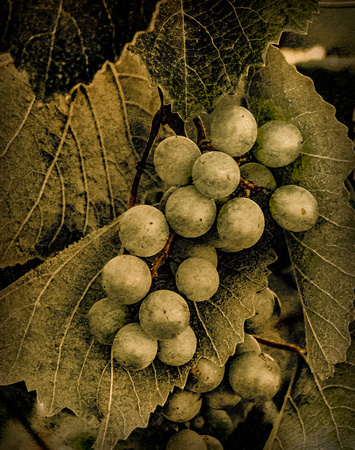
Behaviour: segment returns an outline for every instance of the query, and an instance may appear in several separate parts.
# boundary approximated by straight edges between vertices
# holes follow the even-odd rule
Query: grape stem
[[[216,151],[217,149],[212,145],[210,140],[207,140],[204,126],[200,116],[197,116],[197,117],[193,119],[197,132],[197,144],[201,151],[201,152],[212,151]]]
[[[306,350],[302,348],[292,344],[289,344],[276,342],[254,335],[254,338],[261,344],[278,349],[287,351],[298,354],[300,356],[304,359],[305,359],[306,355]]]
[[[175,235],[175,233],[171,231],[168,239],[164,247],[157,255],[151,267],[151,274],[153,279],[157,277],[159,268],[164,264],[167,259],[169,255],[169,250]]]

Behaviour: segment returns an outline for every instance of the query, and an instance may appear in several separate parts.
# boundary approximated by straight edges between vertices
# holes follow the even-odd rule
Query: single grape
[[[233,158],[227,154],[219,151],[213,151],[202,154],[193,165],[192,173],[193,185],[203,194],[209,197],[220,199],[229,195],[238,187],[240,179],[240,173],[239,166]]]
[[[193,185],[185,186],[179,188],[171,194],[166,203],[166,207],[165,212],[168,223],[175,232],[184,237],[191,238],[197,237],[206,233],[212,226],[216,216],[216,206],[214,200],[201,194]]]
[[[191,360],[196,350],[197,343],[197,339],[195,334],[192,328],[189,326],[174,338],[161,340],[158,343],[158,350],[157,357],[164,363],[168,365],[175,366],[179,366],[185,364]]]
[[[93,304],[87,315],[91,333],[99,343],[107,345],[112,345],[115,336],[118,330],[131,321],[131,315],[128,307],[108,298],[103,298]]]
[[[237,405],[241,401],[241,397],[233,391],[229,384],[226,380],[222,380],[222,382],[214,389],[204,394],[204,403],[211,408],[218,409],[228,409],[233,407]]]
[[[274,220],[283,228],[287,230],[297,232],[306,231],[313,227],[318,218],[318,204],[315,198],[308,190],[296,185],[285,185],[278,188],[271,196],[269,202],[269,209]]]
[[[200,394],[186,390],[177,389],[172,393],[170,394],[167,400],[162,409],[162,413],[164,417],[173,422],[181,423],[186,422],[192,419],[197,415],[200,410],[202,403],[202,399]]]
[[[166,450],[207,450],[207,447],[203,438],[196,432],[192,430],[188,429],[184,429],[171,436],[166,446]]]
[[[207,449],[208,450],[223,450],[223,447],[221,443],[218,439],[213,436],[209,435],[201,435],[206,445]]]
[[[201,414],[205,421],[204,427],[201,429],[201,433],[208,434],[214,436],[218,439],[224,441],[228,438],[234,430],[234,426],[232,418],[230,416],[228,411],[221,409],[217,409],[211,408],[204,406],[201,410]]]
[[[172,186],[164,192],[163,196],[161,198],[159,205],[159,209],[164,215],[165,213],[166,203],[171,194],[179,187],[175,186]]]
[[[212,390],[218,386],[223,379],[225,371],[225,366],[219,366],[214,362],[206,358],[201,358],[190,370],[186,385],[186,389],[195,392],[204,393]]]
[[[177,270],[175,279],[178,290],[190,300],[195,301],[203,301],[208,299],[214,295],[217,291],[219,286],[219,275],[217,270],[207,259],[193,257],[185,260],[180,264]]]
[[[154,163],[155,169],[159,177],[169,185],[178,186],[182,186],[191,182],[191,178],[192,166],[201,153],[198,147],[193,141],[186,137],[177,135],[169,137],[160,142],[156,148],[154,154]]]
[[[246,319],[244,326],[245,331],[248,333],[255,334],[259,332],[270,322],[274,314],[275,302],[275,293],[268,288],[263,289],[263,290],[256,293],[253,299],[253,303],[255,311],[255,315],[250,318]]]
[[[238,197],[230,200],[222,206],[217,219],[217,229],[219,236],[226,242],[223,248],[236,252],[252,246],[258,241],[263,233],[265,224],[264,214],[258,204],[252,200],[247,198]]]
[[[177,293],[172,291],[163,289],[155,291],[148,295],[142,302],[139,309],[139,320],[142,327],[147,334],[159,340],[170,339],[175,337],[186,329],[189,324],[190,317],[190,313],[188,305],[184,298]]]
[[[243,179],[248,181],[252,183],[256,186],[269,189],[269,190],[274,191],[277,187],[275,178],[269,169],[265,166],[263,164],[250,162],[245,164],[240,167],[240,174]]]
[[[233,390],[244,399],[253,400],[267,400],[272,398],[277,392],[280,386],[281,380],[281,371],[277,362],[269,355],[265,353],[245,352],[235,357],[231,360],[229,370],[229,382]]]
[[[151,286],[152,280],[150,269],[146,263],[141,259],[132,255],[120,255],[113,258],[107,262],[102,271],[102,286],[108,297],[123,304],[132,304],[137,302],[146,296]]]
[[[118,363],[128,370],[140,370],[145,368],[152,363],[157,353],[158,345],[157,340],[147,335],[138,323],[129,323],[121,328],[117,333],[112,344],[112,348],[113,356]]]
[[[212,144],[219,150],[228,154],[233,157],[242,155],[250,150],[256,141],[257,135],[257,125],[254,117],[249,110],[241,106],[221,101],[210,115],[210,125]]]
[[[296,126],[291,123],[286,121],[275,120],[267,122],[258,129],[258,134],[255,147],[253,151],[254,155],[258,161],[268,167],[273,167],[273,168],[285,166],[294,161],[299,155],[301,151],[303,140],[300,130]]]
[[[200,238],[196,238],[192,239],[180,237],[179,236],[174,240],[171,252],[171,258],[175,263],[179,264],[186,259],[191,257],[195,257],[202,258],[208,261],[217,269],[218,259],[217,253],[215,247],[206,243]]]
[[[244,336],[244,341],[241,343],[237,344],[235,354],[235,356],[240,355],[243,353],[250,352],[254,352],[258,354],[262,353],[261,352],[261,348],[259,343],[258,342],[252,335],[245,333]]]
[[[148,205],[137,205],[124,212],[121,217],[119,227],[119,236],[123,246],[129,251],[135,255],[142,257],[148,257],[154,255],[163,249],[169,236],[169,227],[166,221],[164,214],[155,207]]]

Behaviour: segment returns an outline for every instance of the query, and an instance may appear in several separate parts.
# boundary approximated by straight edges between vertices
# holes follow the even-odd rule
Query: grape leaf
[[[346,127],[336,120],[334,107],[324,101],[316,92],[311,80],[297,72],[295,68],[287,63],[280,52],[271,45],[267,53],[265,68],[258,69],[251,79],[248,96],[249,107],[256,117],[259,125],[270,119],[288,120],[298,126],[303,136],[304,144],[300,157],[283,171],[283,184],[297,184],[309,190],[318,201],[320,215],[315,227],[304,233],[285,232],[288,247],[302,303],[305,322],[308,361],[312,370],[322,379],[333,374],[333,365],[344,361],[347,348],[350,344],[349,324],[353,316],[353,294],[355,271],[354,244],[355,240],[354,213],[348,202],[349,196],[345,188],[344,181],[354,167],[354,155],[351,141],[347,138]]]
[[[58,92],[66,93],[78,83],[90,83],[96,73],[107,60],[114,62],[118,59],[125,44],[131,41],[136,31],[145,30],[155,9],[156,0],[133,1],[129,0],[114,1],[110,0],[101,1],[93,0],[88,1],[62,0],[58,2],[46,0],[33,1],[15,0],[0,0],[0,52],[11,52],[18,69],[25,69],[29,75],[32,87],[38,98],[46,101]]]
[[[2,108],[0,112],[0,159],[1,171],[0,190],[1,203],[0,229],[1,267],[22,263],[36,256],[46,256],[64,248],[68,243],[108,223],[126,208],[137,161],[145,146],[150,130],[152,117],[161,105],[157,90],[149,86],[146,70],[136,55],[125,52],[117,64],[108,63],[99,71],[90,85],[78,85],[67,98],[61,96],[46,105],[36,99],[24,75],[17,71],[10,56],[2,55],[0,93]],[[148,172],[142,183],[142,191],[147,190],[150,184],[158,185],[157,176]],[[168,136],[168,129],[161,135]]]
[[[354,384],[355,376],[355,366],[350,361],[336,365],[335,370],[335,375],[328,380],[320,381],[316,374],[312,374],[308,367],[303,364],[292,387],[286,396],[282,410],[266,445],[264,450],[279,449],[293,449],[297,448],[310,449],[354,449],[355,435],[354,421],[355,417],[355,388]],[[351,350],[354,351],[354,343]]]
[[[198,115],[204,110],[211,111],[217,99],[222,93],[235,91],[240,77],[251,64],[262,63],[262,58],[266,45],[271,41],[276,41],[283,30],[305,31],[307,20],[311,20],[311,13],[317,11],[317,1],[310,0],[296,1],[278,1],[268,0],[261,3],[254,0],[235,1],[227,0],[213,1],[172,0],[159,3],[159,13],[148,31],[138,35],[131,49],[139,53],[146,64],[153,80],[162,85],[170,94],[174,101],[174,107],[184,118]]]

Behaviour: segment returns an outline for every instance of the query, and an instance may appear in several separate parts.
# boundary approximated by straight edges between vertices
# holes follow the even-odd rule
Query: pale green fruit
[[[207,450],[207,447],[202,437],[196,432],[192,430],[188,429],[184,429],[171,436],[167,444],[166,450]]]
[[[173,422],[182,423],[188,421],[192,419],[197,415],[200,410],[202,403],[202,399],[200,394],[186,390],[177,389],[172,393],[169,396],[167,400],[162,409],[162,414],[169,420]]]
[[[252,335],[245,333],[244,336],[244,341],[241,343],[237,344],[235,354],[235,356],[248,352],[255,352],[259,355],[261,353],[261,349],[260,345],[256,339]]]
[[[246,319],[244,326],[247,333],[256,334],[266,326],[271,320],[274,314],[275,302],[275,293],[268,288],[263,289],[263,290],[256,293],[253,299],[253,303],[255,311],[255,313],[253,317]]]
[[[263,164],[250,162],[245,164],[240,167],[240,174],[243,179],[253,183],[256,186],[269,189],[269,190],[274,191],[277,187],[275,178],[269,169],[265,166]]]
[[[241,397],[233,391],[229,384],[226,380],[222,380],[222,382],[214,389],[204,394],[204,400],[205,404],[211,408],[218,409],[228,409],[233,407],[237,405],[241,401]]]
[[[205,242],[204,242],[202,238],[185,238],[178,236],[174,241],[172,246],[171,253],[171,258],[174,264],[179,265],[183,261],[191,257],[195,257],[202,258],[208,261],[216,268],[218,263],[218,256],[215,247]],[[177,271],[174,269],[174,273]]]
[[[214,362],[206,358],[202,358],[191,368],[186,385],[186,389],[190,390],[194,392],[198,392],[203,393],[211,391],[219,385],[223,379],[225,371],[225,366],[219,366]]]
[[[189,326],[174,338],[161,340],[158,343],[158,350],[157,357],[164,363],[168,365],[175,366],[179,366],[185,364],[191,360],[196,350],[197,344],[197,340],[196,336],[194,332],[190,326]]]
[[[207,449],[208,450],[223,450],[223,447],[220,441],[216,438],[210,435],[202,435],[202,437],[206,445]]]

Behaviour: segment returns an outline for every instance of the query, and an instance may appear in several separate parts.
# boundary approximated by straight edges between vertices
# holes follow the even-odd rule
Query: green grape
[[[158,343],[158,350],[157,357],[164,363],[168,365],[175,366],[179,366],[185,364],[191,360],[196,350],[197,343],[197,339],[195,334],[191,327],[189,326],[174,338],[161,340]]]
[[[169,227],[163,213],[153,206],[147,205],[137,205],[124,212],[121,217],[119,227],[119,236],[123,246],[133,254],[142,257],[148,257],[154,255],[163,249],[169,237]]]
[[[308,190],[296,185],[285,185],[278,188],[271,196],[269,202],[269,209],[274,220],[283,228],[287,230],[297,232],[306,231],[313,227],[318,218],[318,204],[315,198]]]
[[[138,323],[129,323],[121,328],[117,333],[112,344],[112,348],[113,356],[118,363],[128,370],[140,370],[145,368],[152,363],[157,353],[158,345],[157,340],[147,335]]]
[[[240,179],[240,172],[239,167],[235,160],[232,157],[225,153],[217,151],[212,151],[203,154],[197,159],[193,166],[192,173],[193,185],[203,194],[209,197],[218,199],[229,196],[238,186]]]
[[[217,291],[219,286],[219,277],[217,269],[208,261],[206,259],[193,257],[185,260],[178,267],[175,278],[177,289],[190,300],[195,301],[203,301],[208,299],[214,295]]]
[[[107,296],[112,299],[118,301],[123,304],[132,304],[137,302],[146,296],[151,286],[152,280],[151,273],[147,264],[141,259],[132,255],[119,255],[107,262],[102,271],[102,286]]]
[[[212,144],[219,150],[228,154],[233,157],[240,156],[249,151],[255,143],[257,136],[257,125],[254,116],[244,107],[221,101],[210,115],[210,125]]]
[[[266,288],[261,291],[256,293],[253,299],[253,303],[255,311],[255,313],[253,317],[246,319],[244,326],[245,331],[248,333],[255,334],[259,332],[270,322],[274,314],[275,302],[275,293],[268,288]]]
[[[247,198],[238,197],[230,200],[222,206],[217,218],[217,230],[219,235],[222,239],[222,244],[221,249],[233,252],[239,251],[252,246],[258,241],[263,233],[265,224],[264,214],[258,204],[252,200]]]
[[[245,333],[244,336],[244,341],[241,343],[237,344],[235,354],[235,356],[240,355],[243,353],[250,352],[255,352],[258,354],[262,353],[261,352],[261,348],[259,343],[258,342],[252,335]]]
[[[179,188],[177,186],[173,186],[171,187],[165,191],[159,203],[159,209],[164,215],[165,213],[166,203],[171,194]]]
[[[207,447],[205,443],[203,438],[196,432],[192,430],[188,429],[184,429],[171,436],[166,446],[166,450],[207,450]]]
[[[250,162],[245,164],[240,167],[240,174],[243,179],[248,181],[252,183],[256,186],[266,188],[272,191],[276,189],[277,185],[274,177],[270,170],[265,166],[263,164]]]
[[[182,186],[191,182],[191,178],[192,166],[201,153],[198,147],[193,141],[186,137],[182,136],[172,136],[165,139],[159,143],[154,152],[154,163],[155,169],[159,177],[169,185],[178,186]]]
[[[153,292],[146,297],[142,302],[139,309],[139,320],[142,327],[147,334],[159,340],[170,339],[175,337],[186,329],[189,324],[190,318],[190,313],[188,305],[184,298],[177,293],[169,290],[162,289]]]
[[[226,380],[222,380],[222,382],[214,389],[204,394],[203,400],[205,404],[211,408],[218,409],[228,409],[233,407],[237,405],[241,401],[241,397],[233,391],[229,384]]]
[[[202,238],[185,238],[178,236],[174,241],[172,246],[171,253],[171,257],[172,261],[176,264],[181,264],[181,262],[191,257],[195,257],[202,258],[208,261],[216,268],[218,263],[218,258],[216,250],[214,246],[210,245],[202,240]],[[176,271],[174,269],[174,274]]]
[[[223,447],[220,441],[216,438],[210,435],[201,435],[206,445],[207,449],[208,450],[223,450]]]
[[[217,409],[211,408],[204,406],[201,410],[201,414],[205,421],[204,427],[200,431],[202,433],[211,435],[223,441],[233,432],[235,428],[233,422],[233,420],[228,411],[221,409]]]
[[[93,304],[87,315],[91,333],[100,344],[111,345],[118,330],[131,321],[131,316],[128,306],[120,304],[108,298],[103,298]]]
[[[167,400],[162,409],[162,413],[164,417],[173,422],[181,423],[186,422],[192,419],[197,415],[200,410],[202,403],[202,399],[200,394],[186,390],[177,389],[172,393],[170,394]]]
[[[207,358],[201,358],[191,369],[188,377],[186,385],[186,389],[195,392],[203,393],[208,392],[212,390],[218,386],[222,381],[224,376],[225,370],[225,366],[219,366],[215,363]]]
[[[255,147],[253,153],[258,161],[268,167],[273,167],[273,168],[285,166],[294,161],[299,155],[301,151],[303,140],[300,130],[290,122],[276,120],[267,122],[259,128]]]
[[[210,229],[214,222],[216,215],[216,205],[213,199],[205,196],[198,191],[193,185],[185,186],[179,188],[171,194],[166,203],[166,207],[165,212],[168,223],[175,232],[184,237],[193,238],[204,235]]]
[[[280,386],[281,380],[281,371],[277,362],[269,355],[265,353],[245,352],[235,357],[231,360],[228,374],[229,378],[229,382],[233,390],[244,399],[251,400],[269,400],[276,394]]]

